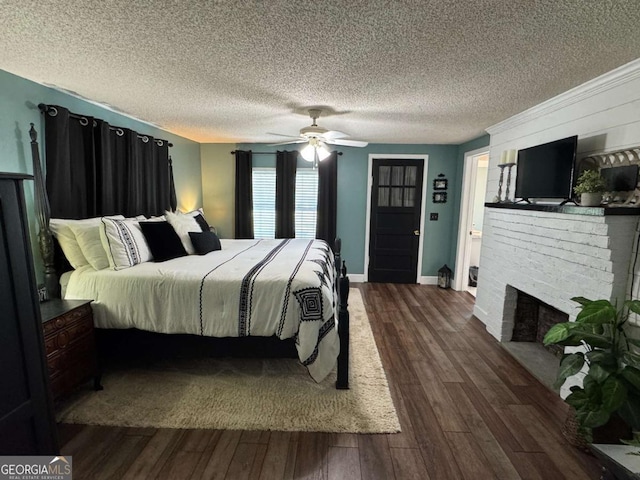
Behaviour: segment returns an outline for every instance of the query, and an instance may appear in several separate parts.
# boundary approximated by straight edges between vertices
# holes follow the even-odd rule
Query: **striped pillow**
[[[108,258],[110,269],[119,270],[152,260],[152,255],[139,224],[138,220],[120,220],[103,218],[100,233],[103,246]]]

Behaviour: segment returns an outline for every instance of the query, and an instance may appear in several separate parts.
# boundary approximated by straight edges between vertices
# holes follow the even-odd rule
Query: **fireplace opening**
[[[562,312],[532,296],[517,290],[517,298],[513,332],[511,342],[535,342],[542,345],[544,337],[549,329],[555,324],[563,322],[567,322],[569,318],[568,314]],[[552,353],[557,357],[561,357],[563,353],[563,347],[556,345],[552,345],[544,348]]]

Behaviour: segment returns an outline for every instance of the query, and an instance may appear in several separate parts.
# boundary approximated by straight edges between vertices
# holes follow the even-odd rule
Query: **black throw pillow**
[[[170,224],[166,221],[150,221],[148,222],[139,222],[143,234],[146,240],[152,255],[155,262],[160,262],[188,255],[178,235]]]
[[[206,254],[212,251],[221,250],[221,245],[220,241],[218,237],[214,232],[210,231],[205,231],[201,232],[188,232],[195,250],[197,254],[202,255]]]
[[[209,231],[210,227],[206,220],[202,214],[197,214],[194,218],[200,227],[203,232]]]

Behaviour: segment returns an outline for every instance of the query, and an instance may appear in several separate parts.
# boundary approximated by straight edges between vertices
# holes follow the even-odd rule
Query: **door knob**
[[[420,235],[420,231],[418,230],[414,230],[414,232],[413,232],[415,236],[419,236]]]

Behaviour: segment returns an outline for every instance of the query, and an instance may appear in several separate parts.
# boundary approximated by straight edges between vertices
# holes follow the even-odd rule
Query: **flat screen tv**
[[[577,136],[572,136],[551,142],[519,150],[517,160],[517,170],[515,194],[516,199],[521,199],[527,201],[531,199],[555,199],[568,200],[572,198],[572,189],[574,185],[574,173],[577,143]]]

